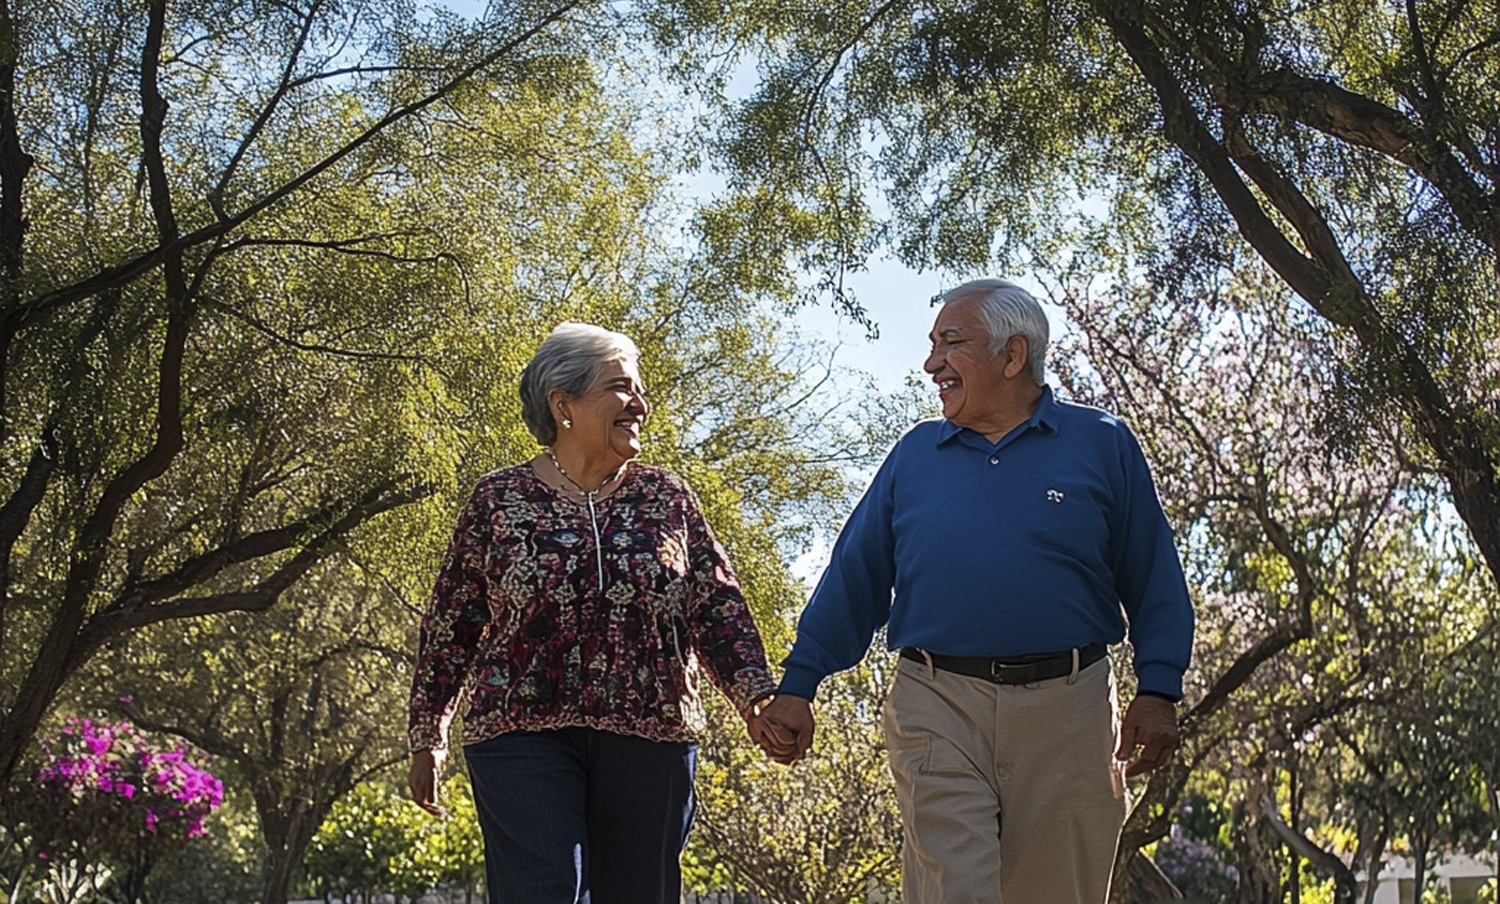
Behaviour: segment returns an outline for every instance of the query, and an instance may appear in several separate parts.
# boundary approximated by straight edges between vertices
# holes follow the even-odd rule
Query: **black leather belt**
[[[1073,651],[1035,656],[996,658],[947,656],[924,652],[916,648],[901,648],[900,655],[904,658],[926,664],[929,655],[934,668],[1005,685],[1023,685],[1070,675],[1074,668]],[[1104,657],[1106,650],[1104,645],[1095,643],[1078,649],[1077,669],[1081,670]]]

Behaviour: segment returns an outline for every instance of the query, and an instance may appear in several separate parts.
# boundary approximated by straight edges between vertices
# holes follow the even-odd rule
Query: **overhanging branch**
[[[254,586],[195,597],[176,598],[158,605],[108,608],[89,618],[69,651],[65,674],[74,671],[108,640],[125,632],[167,620],[198,617],[237,611],[262,611],[274,605],[283,593],[314,566],[332,552],[338,542],[357,526],[382,513],[418,500],[431,492],[427,487],[415,486],[398,492],[384,486],[375,489],[307,542],[288,560]],[[222,560],[196,563],[198,567],[162,580],[182,583],[198,575],[195,585],[230,564]],[[289,548],[303,535],[288,528],[280,532],[270,531],[257,535],[259,544],[282,543],[281,549]],[[246,554],[250,549],[240,547],[236,552]],[[163,584],[153,588],[159,593],[167,585]]]
[[[532,25],[467,66],[423,97],[393,109],[359,134],[302,172],[237,212],[186,235],[171,238],[125,262],[76,283],[54,289],[17,306],[0,318],[0,336],[11,337],[37,322],[51,312],[108,289],[126,286],[166,261],[173,255],[181,255],[189,249],[219,240],[229,232],[283,201],[369,143],[392,126],[413,116],[450,95],[480,72],[488,69],[582,5],[582,0],[573,0],[557,7]]]

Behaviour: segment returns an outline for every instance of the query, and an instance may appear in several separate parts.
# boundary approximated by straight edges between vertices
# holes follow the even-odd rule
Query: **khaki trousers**
[[[914,904],[1105,904],[1125,807],[1123,775],[1113,760],[1116,710],[1113,676],[1108,656],[1074,675],[1023,686],[1000,685],[902,660],[882,715],[904,828],[903,903]]]

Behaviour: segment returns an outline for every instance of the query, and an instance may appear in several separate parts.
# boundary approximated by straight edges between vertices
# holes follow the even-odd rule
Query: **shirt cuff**
[[[1179,701],[1183,698],[1181,673],[1169,666],[1161,665],[1150,665],[1137,671],[1137,693],[1162,697],[1173,702]]]
[[[825,676],[819,674],[813,671],[793,666],[788,666],[785,671],[777,692],[799,697],[810,701],[814,699],[818,686]]]
[[[1182,697],[1173,697],[1161,692],[1148,690],[1142,690],[1137,692],[1137,696],[1143,696],[1158,697],[1166,700],[1170,702],[1175,703],[1179,701]]]
[[[448,747],[446,733],[440,730],[423,727],[411,727],[408,733],[408,746],[411,753],[426,749],[444,749]]]
[[[768,670],[763,667],[748,667],[736,674],[731,693],[731,702],[741,714],[749,712],[755,703],[776,693],[776,685]]]

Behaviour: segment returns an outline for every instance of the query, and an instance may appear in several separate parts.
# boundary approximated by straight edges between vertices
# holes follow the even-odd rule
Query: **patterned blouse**
[[[503,732],[582,726],[662,741],[692,740],[704,724],[697,687],[699,662],[741,713],[775,690],[760,639],[732,568],[686,484],[665,469],[631,462],[617,490],[595,501],[593,519],[587,502],[546,485],[527,463],[484,476],[461,513],[423,619],[409,712],[410,749],[446,748],[450,724],[465,700],[463,744],[472,744]]]

